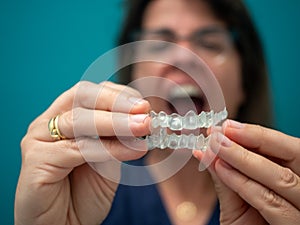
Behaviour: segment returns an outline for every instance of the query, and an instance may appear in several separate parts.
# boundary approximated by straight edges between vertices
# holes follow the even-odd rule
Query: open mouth
[[[192,84],[185,84],[183,85],[178,85],[171,88],[168,95],[168,106],[171,112],[176,113],[180,115],[182,115],[186,114],[190,110],[194,111],[199,114],[200,113],[205,109],[207,105],[207,101],[204,95],[200,89],[194,85]]]

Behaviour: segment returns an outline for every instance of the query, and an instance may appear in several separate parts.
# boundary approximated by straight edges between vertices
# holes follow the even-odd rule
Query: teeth
[[[189,84],[184,85],[178,86],[173,87],[170,91],[169,97],[170,99],[177,98],[181,98],[193,96],[200,96],[201,94],[199,89],[193,85]]]
[[[152,128],[156,128],[160,127],[165,128],[169,128],[172,130],[176,131],[184,129],[193,130],[197,128],[208,128],[214,125],[218,125],[221,121],[226,119],[228,114],[226,108],[224,110],[219,112],[215,113],[211,110],[210,112],[202,112],[198,115],[193,111],[189,111],[185,116],[181,116],[178,114],[174,113],[170,115],[168,115],[164,112],[162,111],[158,113],[158,114],[152,111],[150,114],[151,119],[152,117],[151,124]]]

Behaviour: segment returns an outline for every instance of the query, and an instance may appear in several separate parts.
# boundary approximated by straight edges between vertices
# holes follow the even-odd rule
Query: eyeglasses
[[[134,40],[153,40],[158,41],[148,45],[143,50],[148,52],[152,54],[157,54],[166,53],[172,50],[173,45],[168,44],[171,43],[177,43],[181,41],[188,41],[192,48],[195,53],[206,58],[211,57],[213,58],[220,55],[224,55],[233,48],[233,43],[235,38],[233,33],[224,28],[213,26],[215,27],[209,27],[202,29],[198,30],[187,36],[180,36],[176,34],[171,30],[167,29],[149,30],[141,30],[137,32],[134,32],[133,37]]]

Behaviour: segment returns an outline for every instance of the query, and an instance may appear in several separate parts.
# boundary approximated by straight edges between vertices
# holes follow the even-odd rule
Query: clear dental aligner
[[[176,149],[195,149],[205,151],[209,140],[210,136],[206,137],[202,134],[197,136],[193,134],[185,135],[187,134],[178,135],[174,133],[172,134],[168,134],[167,131],[168,128],[174,131],[179,131],[185,129],[189,130],[193,130],[199,128],[208,128],[217,125],[227,118],[228,113],[225,107],[222,111],[215,113],[213,111],[207,112],[201,112],[200,114],[196,114],[194,111],[190,111],[185,114],[185,116],[181,116],[175,113],[168,115],[163,111],[156,113],[153,111],[150,112],[151,122],[151,135],[147,136],[146,138],[149,150],[156,148],[165,149],[165,148]]]
[[[180,135],[172,134],[167,134],[165,131],[165,134],[161,135],[151,135],[146,138],[148,144],[148,148],[149,150],[157,148],[162,149],[168,148],[171,149],[195,149],[205,151],[209,140],[210,136],[206,137],[205,138],[203,134],[201,134],[197,136],[193,134],[186,135],[184,134]],[[162,128],[162,130],[166,130],[166,128]]]
[[[181,116],[178,114],[174,113],[170,115],[168,115],[164,112],[162,111],[158,113],[156,113],[153,111],[150,112],[150,117],[152,118],[151,123],[151,127],[154,128],[162,127],[163,128],[169,128],[172,130],[176,131],[185,129],[192,130],[199,128],[208,128],[215,125],[219,124],[222,121],[226,119],[228,114],[226,108],[220,112],[214,113],[212,109],[210,112],[205,112],[203,111],[199,114],[197,114],[193,111],[192,110],[186,113],[185,116]]]

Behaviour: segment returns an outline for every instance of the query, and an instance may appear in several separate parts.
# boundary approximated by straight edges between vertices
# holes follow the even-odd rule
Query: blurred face
[[[227,109],[231,118],[236,116],[238,108],[243,100],[244,96],[241,84],[241,64],[239,56],[233,45],[230,34],[226,29],[225,24],[221,21],[217,19],[207,5],[197,0],[155,0],[150,2],[145,12],[142,26],[143,30],[140,39],[143,40],[160,40],[173,42],[192,51],[203,59],[213,73],[223,92],[224,97]],[[176,90],[176,86],[182,87],[190,97],[195,104],[198,113],[203,110],[208,111],[210,109],[207,98],[197,83],[188,74],[177,68],[177,66],[181,66],[185,68],[194,68],[193,57],[180,50],[173,50],[169,52],[168,58],[172,65],[155,62],[143,62],[135,65],[133,71],[133,78],[136,79],[152,76],[163,78],[177,84],[172,88],[164,87],[162,83],[157,83],[162,86],[159,90],[168,92],[165,99],[154,97],[148,97],[152,107],[155,111],[164,111],[168,113],[177,112],[182,114],[189,110],[189,106],[186,106],[186,94],[183,96],[180,91]],[[160,45],[147,47],[149,48],[145,50],[154,52],[158,55],[166,54],[170,47]],[[195,66],[194,70],[198,70]]]

